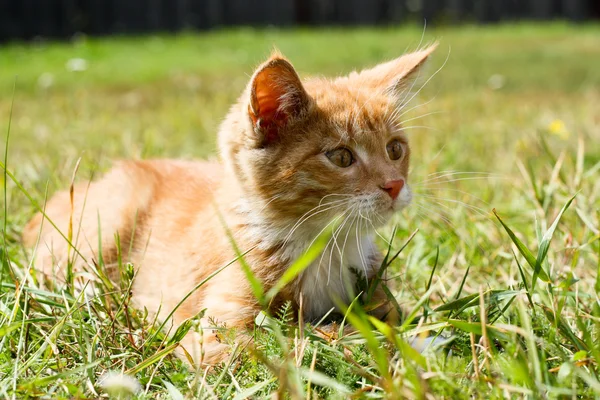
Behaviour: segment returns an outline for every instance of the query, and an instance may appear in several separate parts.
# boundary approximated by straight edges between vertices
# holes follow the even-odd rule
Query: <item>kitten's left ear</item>
[[[255,131],[260,135],[259,141],[262,146],[270,144],[278,139],[282,129],[292,120],[297,118],[304,114],[310,105],[310,98],[306,92],[292,64],[276,52],[271,58],[257,69],[250,82],[250,100],[248,108],[248,112]]]
[[[407,54],[391,61],[380,64],[370,69],[362,71],[350,78],[360,79],[362,83],[370,86],[375,90],[382,90],[386,91],[393,96],[397,96],[402,94],[406,87],[410,85],[420,69],[430,55],[437,48],[437,43],[434,44],[422,50]]]

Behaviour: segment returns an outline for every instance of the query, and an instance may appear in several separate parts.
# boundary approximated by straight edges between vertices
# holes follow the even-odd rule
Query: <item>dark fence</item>
[[[104,35],[116,33],[141,33],[163,31],[177,31],[187,29],[204,30],[222,26],[246,25],[257,26],[326,25],[366,25],[393,24],[410,20],[427,20],[428,24],[465,22],[491,22],[522,19],[565,19],[577,21],[600,18],[600,0],[0,0],[0,41],[30,39],[41,37],[69,37],[77,33]]]

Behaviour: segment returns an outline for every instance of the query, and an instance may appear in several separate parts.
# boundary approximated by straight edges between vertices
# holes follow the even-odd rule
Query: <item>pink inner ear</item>
[[[281,109],[280,99],[282,94],[275,85],[267,81],[260,85],[256,85],[255,98],[256,102],[254,106],[254,113],[251,113],[254,126],[260,123],[259,127],[263,135],[263,144],[270,144],[277,140],[278,136],[278,130],[285,124],[287,117],[285,111]]]
[[[301,113],[303,106],[307,104],[306,94],[297,74],[289,62],[281,58],[273,58],[266,63],[255,75],[252,81],[251,94],[251,101],[249,109],[249,113],[253,124],[261,133],[263,145],[278,139],[282,129],[289,121]]]
[[[277,79],[276,75],[270,71],[265,71],[257,76],[255,82],[255,104],[253,104],[255,118],[261,120],[261,126],[265,126],[273,124],[280,125],[286,122],[287,116],[285,110],[282,109],[282,98],[286,92],[283,89],[274,83]]]

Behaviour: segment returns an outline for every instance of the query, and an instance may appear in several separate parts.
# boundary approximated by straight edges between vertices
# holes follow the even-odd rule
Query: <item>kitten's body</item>
[[[357,272],[371,279],[378,270],[381,260],[373,242],[371,226],[409,203],[411,195],[406,183],[410,150],[403,133],[398,131],[393,114],[409,75],[413,74],[433,49],[431,48],[335,81],[315,79],[301,83],[291,65],[277,54],[258,69],[245,93],[232,108],[219,133],[221,156],[225,164],[161,160],[121,162],[99,181],[75,186],[73,209],[67,192],[56,194],[46,206],[46,215],[65,234],[72,217],[74,244],[79,252],[75,261],[75,271],[83,272],[99,258],[99,242],[102,246],[102,257],[108,265],[118,257],[114,237],[118,233],[122,258],[136,266],[133,296],[135,303],[165,318],[196,285],[236,257],[224,226],[230,230],[239,249],[248,252],[244,258],[267,290],[278,281],[290,264],[307,250],[318,235],[332,223],[337,223],[336,237],[314,263],[281,291],[272,307],[289,300],[296,309],[302,296],[303,314],[307,320],[316,320],[333,308],[335,298],[351,302]],[[239,264],[234,262],[213,277],[182,304],[173,315],[175,326],[206,308],[205,323],[209,318],[241,331],[251,325],[260,307]],[[48,276],[63,279],[69,252],[67,242],[50,223],[37,215],[24,230],[24,242],[32,247],[40,237],[35,267]],[[211,330],[205,330],[202,342],[206,363],[223,359],[226,346],[218,341]],[[199,338],[191,332],[182,344],[199,361]],[[398,142],[402,157],[392,161],[389,148],[390,138]],[[383,316],[390,308],[380,304],[376,314]],[[354,157],[351,164],[340,166],[348,154]],[[386,298],[378,290],[374,303]]]

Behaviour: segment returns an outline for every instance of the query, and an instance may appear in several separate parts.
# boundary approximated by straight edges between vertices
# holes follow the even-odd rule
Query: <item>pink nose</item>
[[[405,183],[403,179],[398,179],[400,180],[396,180],[388,181],[384,186],[383,184],[382,189],[388,193],[392,199],[393,201],[397,198]]]

